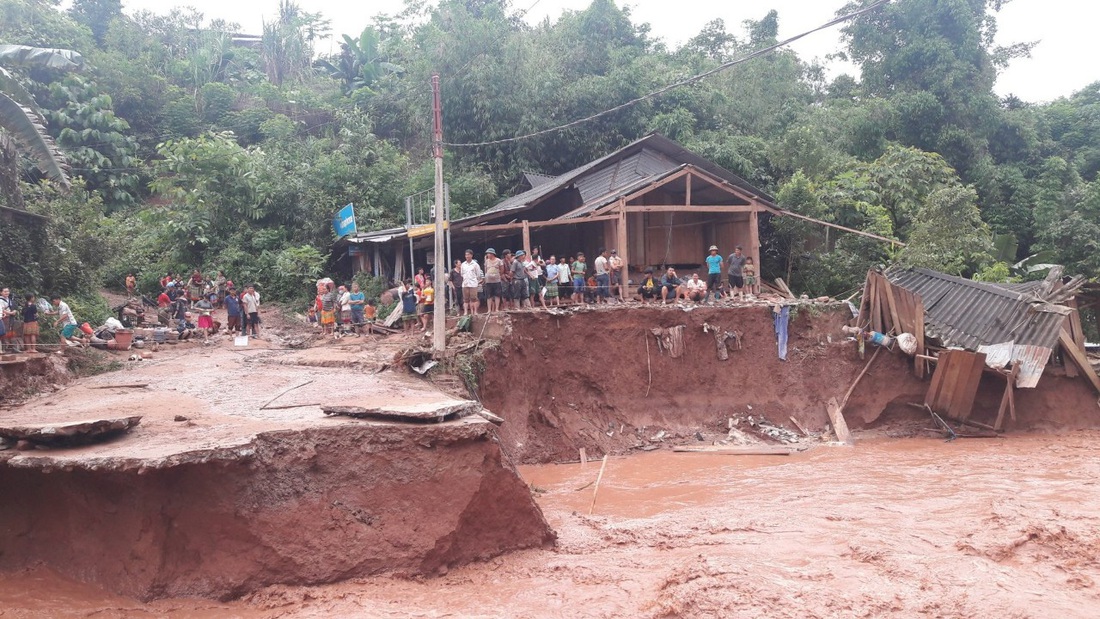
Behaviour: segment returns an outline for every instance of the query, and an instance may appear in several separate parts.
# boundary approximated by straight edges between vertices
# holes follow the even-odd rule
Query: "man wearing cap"
[[[638,290],[643,302],[647,302],[656,299],[660,287],[658,281],[653,277],[654,269],[648,266],[645,270],[641,285]]]
[[[611,293],[625,301],[625,291],[622,285],[624,279],[623,268],[624,264],[622,258],[618,256],[617,249],[610,250],[609,267],[609,271],[611,288]]]
[[[502,260],[498,258],[494,248],[488,248],[486,252],[484,260],[484,290],[487,303],[487,312],[490,313],[501,310],[501,296],[502,292],[501,288],[503,264]]]
[[[512,293],[516,308],[519,309],[530,303],[529,290],[529,281],[527,271],[525,258],[526,254],[522,249],[514,253],[516,258],[512,263],[510,271],[512,278]]]
[[[464,315],[468,315],[477,314],[479,308],[478,287],[483,280],[484,274],[480,266],[474,259],[474,254],[472,249],[465,250],[465,261],[461,264],[463,305],[464,309]]]
[[[723,261],[717,246],[713,245],[709,249],[709,254],[706,258],[706,262],[708,270],[708,278],[706,284],[706,290],[704,295],[704,300],[708,300],[712,292],[716,301],[720,297],[721,277]]]
[[[738,245],[735,249],[734,253],[729,256],[728,260],[729,264],[728,273],[728,277],[730,288],[730,294],[731,298],[736,294],[744,295],[743,289],[744,285],[743,273],[746,257],[742,252],[742,246]]]
[[[610,292],[610,280],[608,256],[608,251],[601,248],[599,254],[594,263],[596,279],[596,303],[605,303],[609,302]]]

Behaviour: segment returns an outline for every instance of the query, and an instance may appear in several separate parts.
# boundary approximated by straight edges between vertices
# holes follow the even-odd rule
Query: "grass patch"
[[[68,368],[77,377],[88,377],[120,370],[123,366],[122,362],[118,360],[114,356],[96,349],[90,348],[86,349],[72,349],[68,357]]]

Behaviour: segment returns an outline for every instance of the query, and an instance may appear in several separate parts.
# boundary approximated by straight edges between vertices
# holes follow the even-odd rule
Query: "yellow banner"
[[[435,224],[433,223],[409,227],[407,231],[408,238],[416,238],[433,234],[435,230]],[[449,221],[444,221],[443,226],[444,230],[448,229],[449,225]]]

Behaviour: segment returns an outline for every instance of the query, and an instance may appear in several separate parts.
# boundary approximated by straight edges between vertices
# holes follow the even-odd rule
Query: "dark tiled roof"
[[[585,208],[570,215],[575,217],[610,203],[646,183],[663,177],[685,165],[691,165],[756,197],[769,206],[774,207],[774,199],[731,172],[693,153],[674,141],[658,134],[651,134],[608,155],[537,185],[532,181],[533,188],[504,200],[480,214],[457,220],[455,224],[475,221],[490,216],[528,209],[561,190],[574,187],[580,192]]]

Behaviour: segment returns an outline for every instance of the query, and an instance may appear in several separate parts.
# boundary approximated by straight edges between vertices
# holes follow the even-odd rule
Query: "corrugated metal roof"
[[[524,177],[527,183],[533,188],[554,180],[555,176],[541,174],[532,172],[524,172]]]
[[[1002,369],[1014,361],[1020,366],[1016,381],[1016,387],[1035,388],[1057,341],[1066,316],[1071,310],[1064,306],[1038,302],[1034,293],[1038,284],[1008,285],[977,282],[925,269],[904,269],[893,267],[884,274],[894,284],[920,296],[925,310],[925,331],[927,336],[940,340],[944,345],[985,353],[987,366]]]
[[[384,243],[397,238],[404,236],[407,232],[404,227],[361,233],[346,237],[347,242],[352,243],[363,243],[367,242],[376,243]]]
[[[1069,309],[1063,306],[1029,302],[1028,294],[998,285],[973,281],[924,269],[905,269],[891,268],[886,273],[887,278],[894,284],[918,294],[922,299],[926,315],[926,332],[948,346],[956,346],[975,351],[980,346],[990,346],[1009,342],[1019,346],[1038,346],[1051,349],[1057,342],[1059,333]]]

